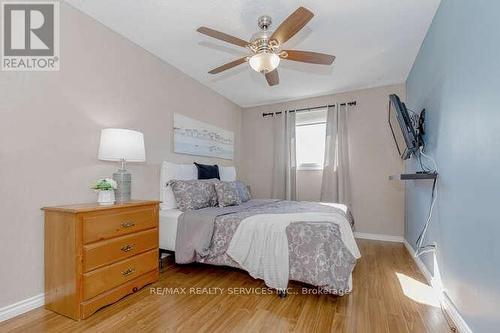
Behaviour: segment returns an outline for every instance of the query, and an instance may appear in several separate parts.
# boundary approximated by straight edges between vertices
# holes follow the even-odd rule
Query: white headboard
[[[192,180],[197,179],[197,167],[193,164],[179,164],[163,161],[161,165],[160,178],[160,200],[163,202],[159,205],[161,209],[170,209],[177,208],[174,195],[171,189],[167,184],[170,180],[176,179],[179,180]],[[236,170],[234,166],[225,167],[223,166],[219,166],[220,179],[223,181],[233,181],[237,179],[236,174]]]

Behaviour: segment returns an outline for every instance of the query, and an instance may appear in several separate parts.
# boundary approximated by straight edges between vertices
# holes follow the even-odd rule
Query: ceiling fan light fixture
[[[277,54],[268,52],[261,52],[263,53],[258,53],[249,58],[249,63],[250,67],[257,72],[262,73],[268,73],[274,70],[278,67],[280,62],[280,58]]]

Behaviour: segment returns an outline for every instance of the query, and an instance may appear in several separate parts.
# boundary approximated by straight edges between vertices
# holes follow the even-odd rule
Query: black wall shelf
[[[417,180],[428,179],[433,180],[437,178],[438,174],[436,173],[410,173],[412,174],[407,174],[393,175],[389,176],[389,180]]]

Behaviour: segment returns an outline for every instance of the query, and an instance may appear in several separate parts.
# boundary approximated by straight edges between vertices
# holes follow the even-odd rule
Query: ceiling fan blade
[[[266,74],[265,75],[266,79],[269,85],[269,86],[273,86],[279,84],[279,77],[278,70],[276,69]]]
[[[327,65],[331,65],[335,59],[335,56],[326,54],[306,51],[284,50],[283,55],[280,55],[281,58],[289,60],[308,63],[317,64]]]
[[[275,30],[270,39],[276,39],[281,45],[287,41],[299,31],[311,20],[314,15],[311,11],[303,7],[300,7],[284,20],[279,27]]]
[[[207,73],[211,74],[216,74],[226,70],[234,67],[243,63],[247,61],[247,57],[242,57],[244,58],[241,58],[225,64],[212,70]]]
[[[241,39],[221,32],[205,27],[201,27],[197,29],[197,31],[208,36],[224,41],[228,43],[243,47],[246,47],[249,43],[246,41]]]

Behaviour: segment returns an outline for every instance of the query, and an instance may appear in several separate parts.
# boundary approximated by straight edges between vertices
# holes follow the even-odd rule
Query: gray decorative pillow
[[[241,204],[241,201],[236,184],[236,182],[227,182],[219,181],[214,184],[217,195],[218,203],[220,207],[232,206]]]
[[[194,210],[209,207],[213,207],[217,205],[217,194],[214,185],[217,180],[173,180],[168,183],[172,189],[179,210],[183,211]]]
[[[246,202],[250,200],[251,199],[251,195],[250,191],[249,186],[244,183],[240,181],[235,181],[239,196],[241,200],[241,202]]]

